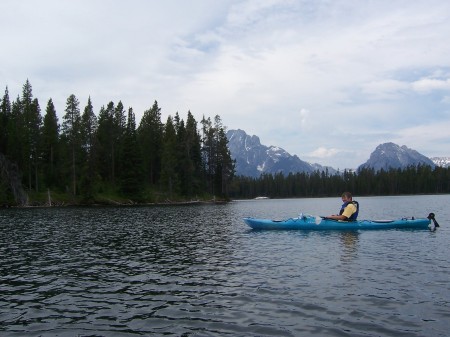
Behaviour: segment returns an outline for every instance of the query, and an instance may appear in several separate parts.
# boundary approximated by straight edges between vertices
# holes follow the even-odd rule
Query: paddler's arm
[[[328,219],[337,220],[341,220],[345,221],[349,219],[346,216],[342,215],[331,215],[326,217]]]

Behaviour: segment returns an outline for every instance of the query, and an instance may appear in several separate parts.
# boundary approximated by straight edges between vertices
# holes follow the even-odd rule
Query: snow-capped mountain
[[[385,170],[401,168],[401,169],[406,168],[409,166],[428,165],[434,168],[435,164],[432,160],[416,151],[405,146],[400,146],[391,142],[378,145],[373,153],[370,156],[369,160],[365,163],[359,166],[358,170],[365,168],[372,168],[376,171],[383,169]]]
[[[317,171],[328,171],[329,174],[334,174],[338,171],[330,167],[325,167],[319,164],[313,164],[303,161],[296,155],[291,155],[282,148],[275,146],[266,146],[261,144],[259,137],[248,135],[244,130],[230,130],[227,132],[228,144],[232,158],[236,160],[236,174],[244,176],[257,177],[264,173],[273,174],[280,173],[286,174],[300,172],[311,173]],[[382,169],[387,170],[391,168],[397,169],[398,168],[403,169],[410,166],[427,165],[433,168],[436,166],[450,167],[450,157],[439,157],[429,158],[412,149],[389,142],[378,145],[372,153],[366,163],[359,166],[358,170],[365,168],[373,168],[376,172]]]
[[[311,173],[318,170],[323,171],[327,170],[331,175],[337,171],[329,167],[324,167],[318,164],[311,164],[301,160],[298,156],[290,154],[280,147],[274,146],[266,146],[261,144],[259,137],[247,135],[245,131],[239,129],[237,130],[230,130],[227,132],[228,144],[232,158],[236,160],[236,174],[244,176],[257,177],[264,173],[274,174],[279,173],[287,174],[301,172]]]
[[[450,157],[433,157],[429,159],[431,159],[435,165],[441,167],[446,168],[450,167]]]

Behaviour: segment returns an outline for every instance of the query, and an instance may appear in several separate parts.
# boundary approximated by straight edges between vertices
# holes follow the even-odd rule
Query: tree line
[[[318,171],[311,173],[291,173],[287,175],[280,174],[264,174],[258,178],[238,176],[234,178],[230,190],[230,196],[236,199],[240,198],[247,199],[262,196],[275,198],[316,197],[339,196],[344,191],[350,191],[354,194],[360,196],[383,195],[437,194],[444,193],[450,193],[450,168],[437,167],[433,168],[425,165],[411,166],[404,169],[393,169],[376,171],[370,168],[364,168],[357,172],[345,170],[344,172],[333,174]]]
[[[346,171],[333,174],[317,171],[312,173],[264,174],[258,178],[235,176],[235,167],[228,146],[225,129],[218,115],[213,119],[202,117],[201,128],[189,110],[185,121],[177,114],[168,117],[164,124],[161,120],[161,109],[156,101],[144,114],[138,126],[132,107],[127,112],[120,100],[117,104],[110,102],[95,114],[90,96],[83,110],[76,96],[72,94],[67,99],[61,124],[58,119],[56,110],[51,97],[47,103],[43,116],[38,99],[33,97],[31,83],[27,80],[15,101],[10,101],[8,87],[0,101],[0,204],[12,203],[12,195],[20,195],[18,186],[10,185],[12,181],[20,183],[28,193],[59,192],[85,202],[95,202],[99,195],[119,196],[134,201],[159,202],[171,200],[186,200],[210,198],[216,196],[223,198],[244,199],[266,196],[273,198],[313,197],[336,196],[347,190],[357,195],[397,195],[401,194],[450,193],[450,168],[422,166],[376,171],[367,167],[358,172]]]
[[[225,130],[219,115],[213,119],[202,117],[200,130],[192,113],[188,110],[186,122],[177,114],[168,117],[164,124],[161,120],[161,109],[156,101],[144,114],[138,126],[132,107],[125,109],[121,101],[117,103],[110,102],[95,114],[90,96],[82,111],[78,98],[73,94],[67,98],[64,114],[60,124],[53,101],[49,98],[43,115],[38,99],[33,97],[31,83],[27,80],[16,100],[10,101],[8,86],[0,102],[0,152],[12,163],[17,166],[22,184],[27,192],[42,192],[51,191],[69,194],[86,202],[93,202],[98,194],[109,194],[124,197],[134,201],[157,201],[198,198],[214,196],[226,198],[231,181],[234,175],[234,163],[229,152]],[[0,199],[9,199],[7,183],[0,176]]]

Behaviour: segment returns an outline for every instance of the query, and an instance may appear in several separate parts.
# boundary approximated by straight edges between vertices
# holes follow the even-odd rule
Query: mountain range
[[[265,173],[270,174],[274,174],[281,173],[285,175],[300,172],[311,173],[317,171],[332,174],[337,173],[337,170],[331,167],[318,164],[312,164],[302,160],[296,155],[292,155],[280,147],[274,146],[266,146],[261,144],[259,137],[254,135],[250,136],[244,131],[239,129],[227,131],[228,146],[230,150],[231,156],[236,162],[236,174],[256,178]],[[357,169],[368,168],[372,168],[377,171],[382,169],[397,168],[405,168],[412,165],[427,165],[433,167],[437,166],[448,167],[450,163],[450,158],[444,157],[436,157],[431,159],[410,148],[392,143],[387,143],[377,146],[366,163],[360,165]]]
[[[334,173],[337,171],[328,167],[324,167],[318,164],[311,164],[301,160],[298,156],[290,154],[280,147],[261,145],[259,137],[249,135],[244,131],[239,129],[237,130],[229,130],[227,133],[228,145],[232,158],[236,160],[236,174],[239,175],[253,177],[258,177],[262,174],[266,173],[271,174],[281,173],[286,175],[292,172],[302,172],[311,173],[317,170],[321,171],[330,170],[330,173]]]

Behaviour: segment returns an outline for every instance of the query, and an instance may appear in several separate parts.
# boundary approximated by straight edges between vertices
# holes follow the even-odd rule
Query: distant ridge
[[[236,160],[236,174],[251,177],[258,177],[262,174],[274,174],[281,173],[284,175],[301,172],[310,173],[318,171],[333,174],[339,173],[332,167],[309,163],[302,160],[296,155],[292,155],[280,147],[274,146],[266,146],[261,144],[259,137],[249,135],[243,130],[238,129],[227,131],[228,144],[232,158]],[[357,170],[365,168],[371,168],[375,170],[403,169],[411,166],[426,165],[433,168],[436,166],[445,167],[450,167],[450,157],[434,157],[430,159],[417,151],[409,148],[405,145],[401,146],[391,142],[378,145],[365,163],[360,165]]]
[[[363,164],[358,167],[358,171],[364,168],[372,168],[376,171],[382,170],[396,169],[398,168],[403,169],[412,166],[425,165],[434,168],[435,164],[432,160],[416,151],[405,146],[400,146],[391,142],[388,142],[377,146],[370,156],[366,163]]]
[[[433,157],[429,159],[431,159],[435,165],[441,167],[446,168],[450,167],[450,157]]]
[[[228,144],[232,158],[236,160],[236,174],[244,176],[257,177],[264,173],[271,174],[281,173],[284,175],[291,173],[296,173],[300,172],[311,173],[315,171],[323,171],[328,170],[331,175],[337,171],[330,167],[324,167],[318,164],[311,164],[301,160],[297,155],[291,155],[282,148],[274,146],[266,146],[261,144],[259,137],[249,135],[244,131],[239,129],[237,130],[230,130],[227,132]]]

